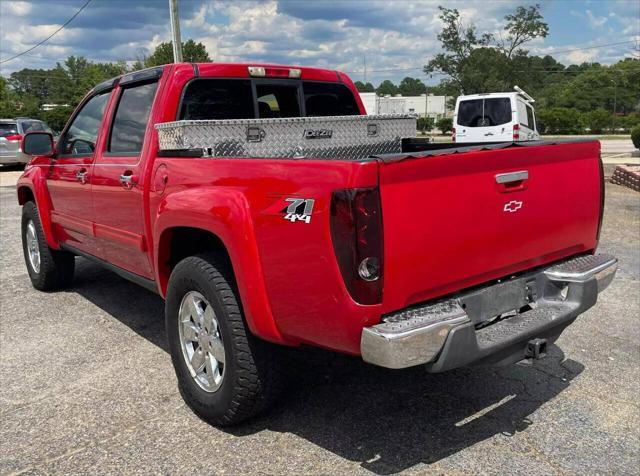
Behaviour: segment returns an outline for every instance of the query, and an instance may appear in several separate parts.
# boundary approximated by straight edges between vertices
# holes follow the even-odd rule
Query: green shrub
[[[631,131],[631,137],[633,144],[636,149],[640,149],[640,125],[636,125]]]
[[[628,133],[636,126],[640,126],[640,113],[636,112],[633,112],[629,114],[624,116],[617,116],[615,119],[615,128],[618,130],[615,132],[621,132]]]
[[[436,125],[439,130],[444,134],[451,132],[453,127],[452,118],[442,118],[437,121]]]
[[[427,117],[419,117],[417,120],[417,129],[420,131],[427,132],[432,130],[434,126],[434,122],[433,118]]]
[[[538,128],[541,133],[546,134],[569,134],[580,133],[583,129],[581,125],[580,114],[576,109],[568,108],[559,108],[542,109],[537,112],[538,122]]]
[[[581,122],[584,127],[588,128],[590,133],[595,134],[600,134],[606,129],[610,129],[613,124],[613,117],[611,113],[601,108],[581,114]]]
[[[55,131],[62,131],[71,114],[73,113],[74,108],[69,106],[60,106],[48,111],[46,111],[41,114],[42,119]]]

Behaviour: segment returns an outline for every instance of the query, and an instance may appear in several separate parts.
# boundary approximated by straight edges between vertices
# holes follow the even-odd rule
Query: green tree
[[[445,26],[437,36],[444,52],[437,54],[424,68],[425,73],[443,73],[449,76],[458,86],[462,93],[470,93],[470,86],[466,85],[463,76],[466,69],[466,61],[475,47],[482,46],[488,46],[491,42],[493,37],[489,34],[479,35],[474,25],[465,26],[462,22],[458,10],[439,7],[439,17]]]
[[[613,117],[611,113],[601,108],[589,112],[583,113],[581,117],[581,122],[583,126],[589,129],[589,132],[597,134],[602,133],[606,129],[612,128],[613,122]]]
[[[452,118],[443,117],[436,122],[436,127],[440,130],[442,134],[446,134],[452,131],[453,127],[453,125]]]
[[[502,39],[496,43],[494,35],[490,33],[479,33],[473,24],[465,25],[461,20],[458,10],[440,7],[440,18],[444,25],[437,37],[441,44],[443,52],[438,54],[423,67],[426,74],[445,73],[457,86],[460,94],[469,94],[490,91],[510,90],[520,78],[526,78],[526,71],[523,67],[523,61],[528,55],[520,46],[538,37],[546,37],[549,28],[542,18],[539,4],[527,8],[518,7],[513,14],[505,16],[506,23],[503,32],[498,36]]]
[[[614,125],[616,129],[621,129],[622,132],[629,133],[631,129],[635,127],[640,125],[640,113],[634,112],[624,116],[616,116],[614,119]]]
[[[546,134],[571,134],[581,132],[580,115],[577,110],[568,108],[552,108],[550,109],[542,109],[537,112],[537,124],[540,132]]]
[[[631,137],[633,144],[636,149],[640,149],[640,125],[635,127],[631,130]]]
[[[506,35],[505,39],[500,42],[500,47],[509,60],[519,50],[522,45],[537,38],[544,38],[548,35],[549,29],[547,24],[543,21],[543,17],[540,12],[540,4],[527,7],[518,6],[513,14],[509,14],[504,17],[507,22],[505,27]]]
[[[60,106],[51,110],[42,112],[41,117],[54,131],[59,132],[63,129],[66,123],[73,112],[74,108],[70,106]]]
[[[398,89],[397,87],[393,82],[389,80],[385,80],[380,84],[376,90],[377,95],[394,95],[398,93]]]
[[[360,81],[355,81],[354,85],[355,85],[357,90],[360,92],[375,92],[375,89],[372,83],[368,82],[364,83]]]
[[[159,66],[160,65],[174,63],[172,42],[164,42],[159,44],[151,55],[143,59],[142,62],[145,67]],[[211,62],[212,60],[206,50],[205,45],[200,42],[197,43],[190,39],[182,44],[183,60],[187,62]]]
[[[434,126],[434,122],[433,118],[429,117],[419,117],[417,120],[417,129],[420,131],[424,132],[428,132],[432,130]]]
[[[420,79],[408,77],[405,77],[400,83],[398,87],[398,93],[404,96],[418,96],[426,92],[426,86]]]

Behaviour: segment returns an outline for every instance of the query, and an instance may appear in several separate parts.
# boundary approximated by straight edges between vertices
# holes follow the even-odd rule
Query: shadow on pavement
[[[292,355],[295,370],[286,394],[271,412],[244,425],[224,430],[235,436],[245,436],[265,430],[291,433],[343,458],[360,463],[363,468],[378,474],[392,474],[422,463],[432,463],[499,434],[510,437],[532,425],[530,415],[569,386],[571,381],[584,370],[584,365],[573,360],[564,360],[564,353],[556,346],[551,346],[547,358],[531,366],[515,365],[498,368],[466,368],[439,374],[427,374],[422,367],[392,371],[365,364],[359,359],[313,349],[295,351]],[[161,298],[85,260],[78,260],[77,278],[72,289],[163,350],[168,351],[165,338],[163,312],[164,304]]]

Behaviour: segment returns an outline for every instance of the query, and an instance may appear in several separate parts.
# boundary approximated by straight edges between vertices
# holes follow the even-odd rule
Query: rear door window
[[[114,118],[109,141],[108,151],[112,153],[125,153],[129,154],[138,153],[141,151],[148,121],[158,83],[153,82],[145,84],[133,86],[122,90]]]
[[[471,127],[480,127],[497,126],[511,122],[512,118],[511,102],[509,98],[487,98],[483,99],[465,100],[460,102],[458,108],[457,124],[462,126]]]

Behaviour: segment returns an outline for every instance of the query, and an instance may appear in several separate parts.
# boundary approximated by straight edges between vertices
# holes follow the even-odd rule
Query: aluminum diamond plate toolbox
[[[373,155],[401,152],[401,139],[416,136],[416,117],[407,115],[380,115],[376,116],[341,116],[222,120],[187,120],[155,124],[158,131],[160,150],[202,149],[205,157],[327,159],[361,160]]]

